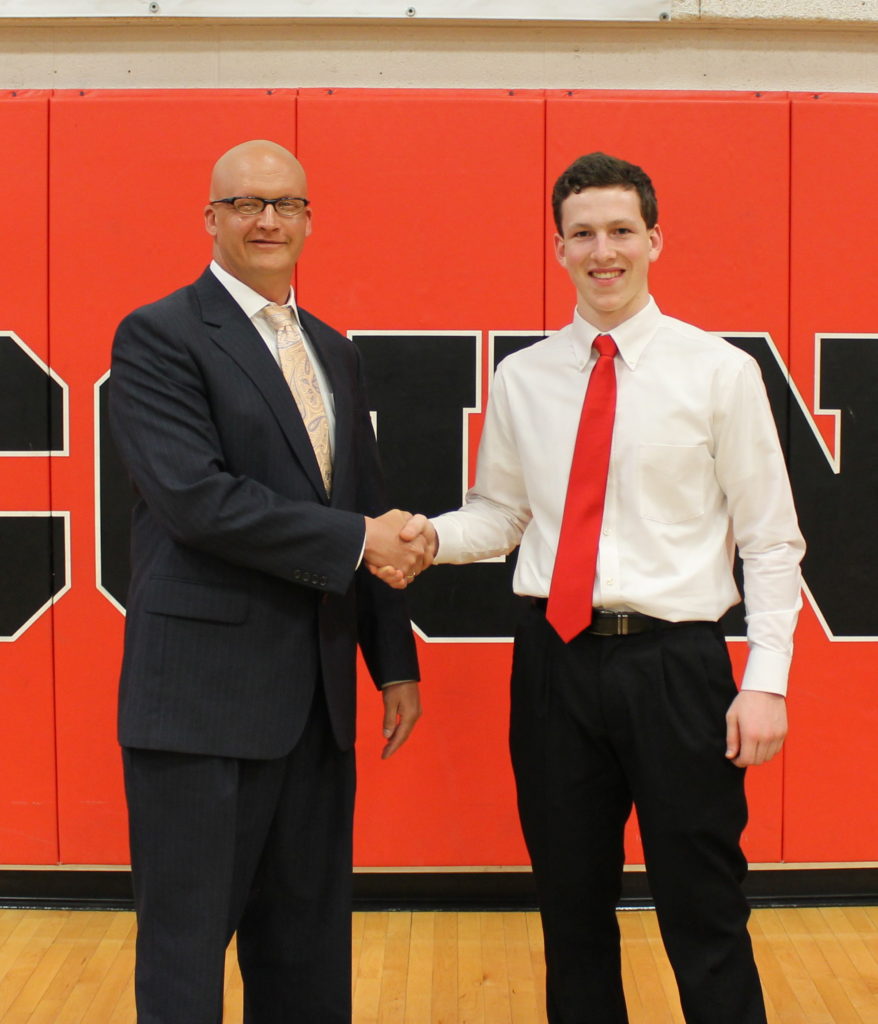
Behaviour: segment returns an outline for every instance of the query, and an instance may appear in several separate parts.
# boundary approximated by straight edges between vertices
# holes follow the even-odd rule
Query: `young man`
[[[648,292],[648,272],[663,250],[654,189],[641,168],[597,152],[576,160],[559,178],[553,192],[556,255],[577,290],[573,323],[502,362],[494,379],[474,483],[463,508],[430,521],[415,516],[402,536],[425,532],[440,562],[467,562],[520,548],[513,588],[530,599],[516,638],[512,678],[511,745],[522,827],[531,854],[545,935],[549,1024],[620,1024],[626,1020],[615,907],[621,890],[624,824],[635,805],[659,921],[688,1024],[765,1024],[765,1010],[746,926],[749,911],[740,887],[747,867],[738,842],[746,820],[743,768],[768,761],[781,748],[787,728],[784,696],[800,599],[799,563],[803,552],[782,453],[758,368],[752,359],[723,340],[662,314]],[[737,693],[718,619],[739,599],[732,573],[735,544],[743,560],[750,655],[741,691]],[[403,573],[383,573],[392,585],[405,585]]]
[[[213,261],[196,282],[128,316],[118,328],[113,353],[110,411],[115,440],[139,494],[132,523],[132,566],[119,711],[138,925],[136,995],[139,1024],[218,1024],[222,1019],[224,956],[235,931],[244,987],[244,1017],[248,1024],[350,1024],[350,914],[356,643],[384,697],[385,757],[404,743],[420,713],[415,649],[406,607],[359,565],[374,559],[411,576],[419,568],[423,544],[398,542],[401,513],[388,514],[356,348],[297,304],[289,282],[312,225],[305,171],[292,154],[273,142],[253,139],[224,153],[214,166],[204,225],[213,242]]]

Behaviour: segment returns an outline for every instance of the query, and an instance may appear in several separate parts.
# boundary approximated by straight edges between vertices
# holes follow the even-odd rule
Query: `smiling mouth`
[[[590,276],[597,280],[611,280],[622,276],[623,272],[622,270],[608,270],[604,271],[591,271]]]

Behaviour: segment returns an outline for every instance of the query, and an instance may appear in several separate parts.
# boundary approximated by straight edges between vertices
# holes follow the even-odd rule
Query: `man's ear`
[[[649,232],[650,245],[651,247],[649,257],[650,262],[656,261],[659,257],[663,248],[663,235],[660,227],[657,223]]]
[[[204,210],[204,214],[205,228],[208,234],[215,236],[217,232],[216,221],[216,212],[213,206],[207,203]]]

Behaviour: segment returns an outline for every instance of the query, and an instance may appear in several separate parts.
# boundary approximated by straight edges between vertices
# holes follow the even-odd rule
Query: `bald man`
[[[247,1024],[349,1024],[351,847],[354,780],[355,652],[358,642],[382,698],[386,758],[405,742],[420,713],[417,660],[406,606],[367,570],[389,562],[410,577],[424,565],[424,544],[398,540],[403,514],[387,510],[358,351],[352,343],[296,304],[290,277],[313,225],[305,172],[291,152],[259,139],[235,147],[216,161],[204,215],[214,258],[198,281],[128,315],[117,330],[113,351],[110,415],[115,440],[138,494],[132,521],[132,561],[119,711],[138,927],[136,993],[139,1024],[218,1024],[222,1019],[224,951],[236,931]]]

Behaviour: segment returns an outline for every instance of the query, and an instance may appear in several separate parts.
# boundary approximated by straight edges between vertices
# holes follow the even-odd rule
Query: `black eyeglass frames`
[[[219,204],[225,204],[230,206],[239,214],[243,216],[255,216],[261,213],[267,205],[273,206],[277,214],[282,217],[291,218],[301,214],[309,204],[309,199],[301,197],[285,196],[274,199],[255,196],[234,196],[210,201],[210,205]]]

